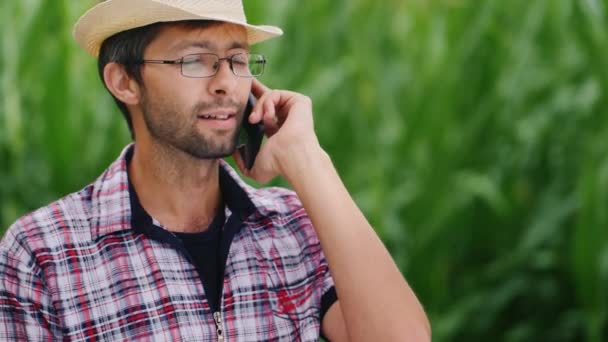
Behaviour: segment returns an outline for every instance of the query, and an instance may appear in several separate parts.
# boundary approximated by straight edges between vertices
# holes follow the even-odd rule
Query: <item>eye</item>
[[[196,64],[200,64],[201,62],[201,56],[199,55],[189,55],[182,58],[182,64],[189,65]]]
[[[231,57],[232,61],[233,64],[235,65],[244,66],[248,64],[248,58],[246,54],[236,54]]]

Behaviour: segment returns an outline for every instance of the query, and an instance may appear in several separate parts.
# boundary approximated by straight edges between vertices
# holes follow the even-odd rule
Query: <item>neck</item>
[[[147,212],[169,230],[176,232],[200,232],[206,230],[218,211],[221,201],[221,195],[219,187],[219,159],[198,159],[172,147],[156,144],[135,144],[132,160],[129,166],[129,175],[142,206]]]

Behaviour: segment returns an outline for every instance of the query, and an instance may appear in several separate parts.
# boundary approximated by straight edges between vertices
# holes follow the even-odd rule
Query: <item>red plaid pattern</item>
[[[21,218],[7,231],[0,244],[0,340],[65,341],[81,340],[96,341],[142,340],[147,341],[217,341],[216,325],[196,269],[180,251],[169,244],[151,238],[132,229],[125,155],[130,147],[93,183],[81,190]],[[252,214],[243,219],[242,227],[233,239],[226,265],[221,304],[222,327],[226,341],[315,341],[319,339],[320,325],[321,297],[334,286],[314,228],[294,192],[278,188],[254,189],[242,182],[234,171],[224,161],[220,164],[255,207]]]

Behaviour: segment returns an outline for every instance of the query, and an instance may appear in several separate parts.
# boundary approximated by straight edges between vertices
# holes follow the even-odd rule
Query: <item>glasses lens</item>
[[[190,77],[209,77],[214,75],[218,66],[218,56],[211,54],[198,54],[194,55],[190,55],[183,57],[182,66],[182,72],[183,76]]]
[[[249,57],[249,64],[248,62],[250,72],[252,76],[259,76],[263,74],[266,62],[266,60],[264,56],[260,54],[250,54]]]
[[[262,74],[264,69],[265,61],[266,63],[264,56],[257,54],[237,54],[232,56],[232,64],[234,73],[238,76],[243,77],[247,77],[258,76]]]

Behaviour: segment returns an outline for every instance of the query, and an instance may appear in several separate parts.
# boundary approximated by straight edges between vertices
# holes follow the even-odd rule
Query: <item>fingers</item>
[[[281,123],[279,116],[282,113],[278,113],[283,109],[280,104],[283,100],[282,98],[286,95],[280,91],[270,91],[265,94],[261,100],[261,119],[264,125],[266,135],[269,137],[273,135],[278,131]]]
[[[258,99],[249,118],[249,122],[253,124],[262,121],[268,114],[272,117],[282,114],[287,114],[285,113],[277,113],[277,109],[282,107],[293,98],[296,94],[292,92],[283,90],[273,90],[264,85],[262,82],[254,78],[252,83],[251,92]]]
[[[258,99],[249,118],[249,123],[254,124],[261,122],[264,124],[265,134],[269,137],[275,134],[287,119],[288,114],[293,110],[300,111],[310,111],[312,106],[309,98],[300,94],[294,92],[283,90],[273,90],[267,87],[255,79],[252,84],[252,93],[261,95]]]
[[[267,89],[263,95],[258,99],[249,118],[249,122],[253,124],[263,121],[265,125],[270,123],[267,118],[273,118],[276,114],[276,107],[281,99],[281,95],[279,91],[274,91],[267,88]]]
[[[261,82],[255,78],[253,80],[251,91],[256,98],[260,98],[267,92],[271,90]]]
[[[265,85],[255,78],[254,78],[252,83],[251,92],[257,100],[256,104],[253,109],[251,114],[249,117],[249,122],[253,124],[257,123],[261,121],[263,112],[260,108],[260,104],[264,103],[263,99],[264,95],[271,91],[271,89],[265,86]]]

